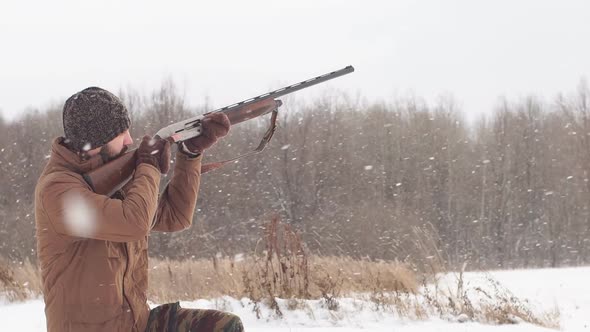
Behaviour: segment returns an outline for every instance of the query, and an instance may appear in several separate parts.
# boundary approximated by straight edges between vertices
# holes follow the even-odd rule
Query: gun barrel
[[[224,112],[230,119],[232,125],[259,116],[264,115],[281,106],[282,102],[275,100],[276,104],[274,107],[267,107],[252,109],[246,107],[265,100],[273,100],[284,95],[342,76],[354,72],[353,66],[347,66],[345,68],[322,75],[294,84],[255,97],[227,106],[206,113],[202,115],[190,118],[170,125],[159,130],[156,135],[164,138],[169,137],[174,137],[175,141],[181,141],[199,135],[199,131],[195,129],[206,114],[217,112]]]
[[[222,112],[226,113],[234,109],[246,106],[254,103],[263,99],[274,99],[314,85],[319,84],[332,79],[354,72],[354,66],[347,66],[345,68],[322,75],[297,83],[248,99],[234,104],[217,109],[209,113],[218,112]]]

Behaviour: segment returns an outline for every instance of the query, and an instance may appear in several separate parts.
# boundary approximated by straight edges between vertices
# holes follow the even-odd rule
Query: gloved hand
[[[164,139],[158,138],[152,138],[148,135],[144,136],[140,145],[137,151],[137,155],[136,168],[141,163],[147,163],[159,169],[162,174],[166,174],[169,170],[170,166],[171,151],[170,146],[170,142]]]
[[[205,115],[201,123],[202,133],[198,136],[187,140],[183,142],[189,151],[194,154],[199,154],[210,147],[217,142],[218,139],[227,135],[231,125],[229,118],[224,113],[218,112]]]

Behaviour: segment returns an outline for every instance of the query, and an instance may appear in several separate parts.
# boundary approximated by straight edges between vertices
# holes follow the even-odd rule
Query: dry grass
[[[0,295],[9,302],[20,301],[40,296],[42,287],[40,273],[36,266],[27,260],[19,264],[10,263],[4,260],[0,260]]]
[[[255,269],[261,260],[251,256],[247,256],[238,261],[229,258],[177,261],[150,259],[150,298],[157,302],[162,302],[176,300],[191,300],[197,298],[211,299],[224,295],[240,298],[249,296],[251,291],[247,287],[258,287],[251,284],[262,285],[269,282],[273,275],[264,275]],[[398,291],[414,293],[418,291],[419,286],[412,271],[397,263],[361,261],[346,257],[328,257],[310,256],[310,283],[308,296],[294,296],[303,294],[305,288],[301,287],[301,292],[285,287],[281,284],[272,292],[276,297],[287,298],[295,297],[302,298],[322,298],[322,290],[326,290],[330,279],[338,285],[339,295],[344,296],[362,292],[371,292],[379,279],[379,289],[383,291]],[[291,278],[285,279],[285,284],[294,284],[295,275]],[[279,265],[278,261],[274,260],[275,266]]]
[[[559,328],[559,313],[558,309],[538,314],[531,311],[529,303],[516,297],[496,281],[489,279],[485,288],[464,288],[463,273],[460,272],[453,290],[448,289],[449,285],[441,285],[437,278],[444,267],[444,261],[437,248],[431,245],[432,240],[427,233],[416,234],[428,262],[429,274],[418,277],[407,265],[397,262],[358,260],[347,257],[324,257],[309,255],[297,233],[288,225],[281,223],[276,217],[264,227],[264,233],[254,253],[238,257],[177,261],[150,259],[149,284],[149,299],[157,303],[162,303],[201,298],[212,299],[228,296],[236,298],[248,298],[253,305],[253,311],[260,319],[262,305],[269,306],[277,317],[281,317],[284,310],[300,309],[307,305],[302,299],[320,299],[325,308],[335,313],[340,309],[339,299],[346,296],[359,297],[372,304],[373,310],[391,313],[403,318],[424,319],[434,316],[456,321],[474,321],[495,324],[511,324],[522,322],[553,328]],[[40,275],[36,267],[28,261],[21,264],[9,264],[0,260],[0,293],[9,301],[20,301],[41,295]],[[279,306],[279,298],[288,300],[283,307]],[[437,252],[433,256],[427,252]]]
[[[297,233],[288,225],[282,224],[276,218],[266,225],[263,237],[259,243],[259,248],[252,255],[235,258],[215,258],[208,260],[171,261],[150,259],[150,297],[159,303],[181,299],[212,298],[227,295],[238,298],[247,297],[257,301],[274,298],[325,299],[375,290],[375,285],[379,285],[379,291],[390,292],[417,293],[419,286],[414,272],[403,264],[395,262],[375,262],[367,260],[355,260],[349,257],[324,257],[308,255]]]
[[[479,310],[472,311],[470,314],[476,320],[485,321],[496,324],[513,324],[525,321],[524,322],[556,329],[560,328],[559,321],[560,317],[560,313],[557,307],[550,311],[545,312],[541,314],[537,314],[531,311],[529,301],[517,297],[510,291],[501,285],[498,281],[488,276],[487,283],[492,289],[487,291],[479,287],[471,290],[479,293],[480,297],[484,296],[479,302]],[[469,299],[466,291],[462,296],[463,299]]]
[[[506,324],[515,324],[523,322],[554,329],[560,329],[560,313],[557,307],[549,311],[533,312],[529,301],[516,296],[490,276],[486,276],[485,289],[480,286],[464,287],[463,270],[457,274],[456,289],[441,289],[438,283],[423,286],[423,295],[430,308],[443,318],[456,320],[460,322],[473,321],[499,325]]]

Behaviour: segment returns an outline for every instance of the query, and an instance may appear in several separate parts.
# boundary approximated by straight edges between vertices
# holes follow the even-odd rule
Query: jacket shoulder
[[[35,190],[35,200],[37,201],[49,195],[53,196],[55,194],[54,190],[63,191],[72,186],[82,186],[92,190],[80,174],[70,171],[55,171],[41,176],[38,181]]]

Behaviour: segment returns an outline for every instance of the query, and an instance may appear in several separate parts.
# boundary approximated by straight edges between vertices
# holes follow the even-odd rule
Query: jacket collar
[[[104,164],[101,156],[98,154],[86,159],[82,158],[79,154],[68,149],[63,143],[65,137],[58,137],[52,142],[51,154],[48,166],[63,168],[82,174],[98,167]]]

